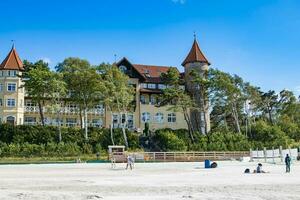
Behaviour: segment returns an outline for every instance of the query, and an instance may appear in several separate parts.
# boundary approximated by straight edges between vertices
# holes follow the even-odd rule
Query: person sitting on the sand
[[[128,169],[128,165],[132,171],[134,162],[133,158],[129,155],[127,156],[127,160],[126,171]]]
[[[262,170],[262,165],[263,164],[259,163],[256,169],[255,171],[254,169],[254,173],[268,173],[266,171]]]

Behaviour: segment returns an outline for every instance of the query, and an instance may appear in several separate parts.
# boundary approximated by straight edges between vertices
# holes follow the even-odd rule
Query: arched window
[[[159,123],[163,123],[163,119],[164,117],[163,113],[156,113],[155,118],[155,122]]]
[[[145,112],[143,113],[142,114],[142,121],[146,123],[146,122],[150,122],[150,118],[151,116],[149,112]]]
[[[14,125],[15,123],[15,117],[11,116],[8,116],[6,119],[6,123]]]
[[[124,73],[126,73],[127,69],[127,67],[123,65],[122,64],[119,68],[121,72],[122,71]]]

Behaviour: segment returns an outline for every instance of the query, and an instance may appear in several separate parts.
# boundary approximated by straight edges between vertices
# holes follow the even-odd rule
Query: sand
[[[218,168],[214,169],[203,169],[203,163],[137,163],[134,170],[124,170],[125,164],[118,164],[116,169],[111,169],[109,164],[54,164],[32,165],[4,165],[0,166],[0,199],[24,199],[28,200],[41,199],[52,199],[50,200],[70,199],[74,200],[81,199],[105,199],[109,200],[116,199],[129,200],[158,199],[164,200],[171,199],[207,199],[211,200],[216,199],[234,200],[241,199],[251,199],[255,200],[266,199],[274,200],[291,199],[300,200],[300,165],[296,163],[292,167],[292,171],[289,175],[284,172],[284,165],[280,165],[264,164],[264,169],[271,172],[268,174],[243,174],[245,167],[254,170],[256,163],[229,161],[224,162],[219,162]]]

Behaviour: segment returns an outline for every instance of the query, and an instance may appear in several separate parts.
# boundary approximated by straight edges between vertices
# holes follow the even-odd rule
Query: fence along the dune
[[[234,151],[222,152],[216,151],[212,151],[210,152],[145,152],[133,153],[133,155],[137,161],[146,161],[171,162],[182,161],[189,162],[200,161],[204,161],[205,159],[216,160],[222,160],[237,159],[243,157],[247,157],[251,156],[249,151]]]
[[[298,149],[297,148],[289,149],[282,149],[282,147],[277,148],[279,149],[274,149],[268,150],[265,148],[262,150],[250,150],[250,154],[251,160],[257,159],[258,160],[263,160],[266,162],[271,159],[274,162],[278,160],[279,160],[282,162],[287,154],[294,160],[296,160],[299,155]]]

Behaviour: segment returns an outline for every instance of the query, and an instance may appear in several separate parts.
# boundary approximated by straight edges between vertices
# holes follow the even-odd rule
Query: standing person
[[[128,169],[128,165],[132,171],[133,167],[133,162],[134,164],[133,158],[129,155],[127,156],[127,160],[126,171]]]
[[[286,172],[286,173],[290,173],[290,171],[291,159],[288,153],[285,158]]]

